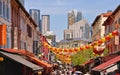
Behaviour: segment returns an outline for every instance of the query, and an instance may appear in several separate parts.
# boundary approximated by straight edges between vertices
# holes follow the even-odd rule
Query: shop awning
[[[110,67],[114,65],[119,61],[120,61],[120,56],[118,56],[114,58],[110,60],[109,60],[106,62],[105,62],[98,66],[92,69],[92,70],[97,71],[101,71]]]
[[[51,67],[52,67],[52,65],[42,61],[34,57],[30,57],[30,60],[34,62],[43,67],[48,67],[46,68]]]
[[[14,60],[15,61],[24,65],[34,70],[42,70],[43,68],[34,64],[31,62],[30,62],[22,57],[22,56],[10,53],[0,51],[0,53],[9,58]]]

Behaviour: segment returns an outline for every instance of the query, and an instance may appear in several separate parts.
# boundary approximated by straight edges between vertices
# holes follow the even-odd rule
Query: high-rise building
[[[38,26],[40,32],[41,32],[41,28],[40,17],[40,10],[36,9],[30,9],[29,12],[31,16],[35,22]]]
[[[76,17],[75,20],[76,18],[75,22],[77,22],[81,20],[82,20],[82,12],[78,12]]]
[[[42,34],[45,35],[49,30],[50,32],[50,15],[42,15]]]
[[[90,39],[91,38],[90,35],[90,27],[88,22],[84,19],[81,20],[75,23],[74,24],[69,26],[69,29],[65,30],[64,31],[64,39],[72,39],[77,38],[86,39]]]
[[[82,20],[82,13],[77,11],[77,10],[74,9],[74,10],[68,12],[68,29],[70,25],[72,25],[77,22],[81,20]]]

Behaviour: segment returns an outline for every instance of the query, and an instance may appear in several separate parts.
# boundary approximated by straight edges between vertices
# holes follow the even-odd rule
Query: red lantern
[[[89,49],[91,47],[88,45],[86,45],[86,49]]]
[[[68,52],[68,50],[66,49],[64,49],[64,52]]]
[[[101,40],[99,40],[98,43],[101,44],[104,42]]]
[[[93,48],[93,52],[96,54],[101,55],[103,53],[104,49],[104,47],[99,47],[97,46]]]
[[[108,34],[105,38],[106,40],[110,40],[111,39],[109,35]]]
[[[79,50],[76,48],[74,48],[74,51],[77,52]]]
[[[80,47],[80,50],[83,50],[83,47]]]
[[[64,51],[60,48],[57,50],[60,52]]]
[[[69,52],[72,52],[72,49],[69,49]]]
[[[116,30],[112,32],[112,35],[115,35],[113,36],[118,35],[118,31]]]

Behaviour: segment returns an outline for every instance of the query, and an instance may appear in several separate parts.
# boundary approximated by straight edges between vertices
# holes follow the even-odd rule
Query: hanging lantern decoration
[[[89,44],[91,50],[93,48],[92,44]]]
[[[110,38],[113,38],[114,36],[113,37],[112,33],[110,33],[108,34]]]
[[[43,46],[48,47],[48,45],[45,41],[43,44]]]
[[[83,46],[83,50],[86,50],[86,46]]]
[[[64,49],[64,52],[68,52],[68,50],[66,49]]]
[[[80,47],[80,50],[83,50],[83,47]]]
[[[101,44],[104,42],[102,40],[98,40],[98,43]]]
[[[90,48],[90,45],[87,45],[85,46],[87,50],[88,49]]]
[[[77,50],[80,51],[80,48],[78,46]]]
[[[98,41],[95,41],[94,44],[94,46],[98,46]]]
[[[115,35],[113,36],[118,35],[118,31],[116,30],[112,32],[112,35]]]
[[[108,34],[105,38],[107,41],[111,39],[109,35]]]
[[[48,49],[52,50],[52,48],[49,44]]]
[[[72,49],[69,49],[70,54],[72,51]]]
[[[56,49],[60,52],[62,52],[64,50],[60,48]]]
[[[59,55],[60,57],[69,58],[67,55],[61,54],[60,53],[68,52],[69,53],[76,53],[77,51],[91,49],[89,48],[93,48],[93,52],[96,54],[101,55],[102,52],[103,54],[104,48],[102,47],[97,47],[100,45],[103,43],[104,43],[109,40],[115,36],[119,34],[117,30],[113,31],[113,32],[108,34],[108,35],[103,38],[88,45],[76,48],[65,49],[52,47],[52,46],[47,43],[45,37],[41,36],[43,38],[42,40],[41,38],[43,47],[47,48],[53,52],[54,53]]]
[[[57,51],[56,54],[59,54],[59,51]]]
[[[96,46],[93,48],[93,52],[96,54],[101,55],[103,53],[104,49],[104,47],[100,47]]]
[[[79,50],[76,48],[74,48],[74,52],[77,52]]]
[[[103,43],[107,41],[106,40],[105,37],[101,39]]]

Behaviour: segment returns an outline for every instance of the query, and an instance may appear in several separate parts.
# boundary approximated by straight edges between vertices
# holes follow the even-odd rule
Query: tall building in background
[[[72,25],[69,26],[69,29],[65,30],[64,31],[64,39],[67,39],[65,40],[70,39],[78,38],[83,39],[91,39],[90,34],[90,27],[88,22],[86,21],[88,20],[83,19],[77,22]]]
[[[64,29],[64,38],[63,36],[64,39],[57,43],[57,47],[64,48],[73,48],[78,47],[89,44],[91,41],[90,30],[90,26],[87,20],[83,19],[82,17],[82,13],[77,11],[78,10],[73,10],[69,12],[68,15],[68,27],[65,31]]]
[[[77,12],[77,15],[75,19],[75,22],[77,22],[81,20],[82,20],[82,12]]]
[[[81,20],[82,20],[82,13],[77,11],[77,10],[74,9],[74,10],[68,12],[68,28],[75,23]]]
[[[25,4],[25,0],[19,0],[22,5],[24,6]]]
[[[30,9],[29,12],[31,16],[35,22],[38,26],[39,31],[41,32],[41,28],[40,17],[40,10],[36,9]]]
[[[42,15],[42,33],[43,35],[47,34],[48,31],[50,31],[50,15]]]

